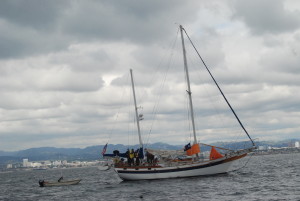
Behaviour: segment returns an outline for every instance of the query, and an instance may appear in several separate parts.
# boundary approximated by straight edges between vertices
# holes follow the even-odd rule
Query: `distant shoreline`
[[[293,148],[289,147],[286,147],[282,148],[273,148],[262,150],[257,150],[254,152],[252,153],[255,155],[270,155],[283,154],[300,153],[300,148],[292,147]]]

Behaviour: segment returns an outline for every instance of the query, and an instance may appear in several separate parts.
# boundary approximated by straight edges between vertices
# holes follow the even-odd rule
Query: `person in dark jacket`
[[[128,166],[131,166],[131,162],[129,150],[128,148],[125,154],[127,159]]]
[[[153,165],[154,159],[154,155],[147,151],[146,154],[147,159],[147,163],[150,165]]]
[[[140,165],[139,153],[139,149],[138,148],[135,152],[135,165],[138,166]]]

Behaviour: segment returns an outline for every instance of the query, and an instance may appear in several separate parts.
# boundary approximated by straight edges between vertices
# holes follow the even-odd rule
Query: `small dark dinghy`
[[[47,187],[60,186],[75,185],[77,184],[82,180],[80,179],[64,181],[61,179],[60,179],[56,182],[51,182],[43,180],[39,180],[39,183],[40,187]]]

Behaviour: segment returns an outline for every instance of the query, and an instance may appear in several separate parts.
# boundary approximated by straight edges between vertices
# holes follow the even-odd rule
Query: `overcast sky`
[[[1,0],[0,8],[0,150],[10,151],[43,146],[66,147],[83,147],[108,143],[137,144],[136,131],[132,124],[133,118],[133,105],[129,106],[130,98],[129,68],[133,69],[140,112],[144,114],[144,119],[141,123],[144,143],[164,142],[171,144],[184,144],[190,141],[190,126],[187,120],[186,91],[180,40],[178,33],[178,23],[183,25],[209,67],[252,138],[260,140],[280,140],[299,137],[300,127],[300,0],[224,0],[220,1],[188,0],[163,0],[143,1],[137,0],[107,1],[80,0],[76,1]],[[195,111],[198,140],[207,143],[226,140],[247,139],[229,112],[203,67],[192,52],[191,48],[187,46]]]

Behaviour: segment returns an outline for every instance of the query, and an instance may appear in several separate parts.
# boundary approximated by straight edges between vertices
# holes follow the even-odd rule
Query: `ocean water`
[[[108,201],[129,200],[159,200],[163,201],[168,200],[214,200],[218,201],[223,200],[260,200],[264,201],[269,200],[285,200],[300,201],[300,154],[292,154],[253,156],[245,159],[250,159],[246,167],[230,173],[214,176],[186,178],[146,181],[137,181],[123,182],[112,169],[107,171],[101,171],[96,167],[65,169],[55,169],[40,171],[24,171],[0,173],[0,200],[61,200],[104,200]],[[49,187],[41,188],[38,184],[39,179],[56,180],[60,177],[62,172],[65,180],[70,179],[81,178],[82,180],[78,185],[58,187]]]

